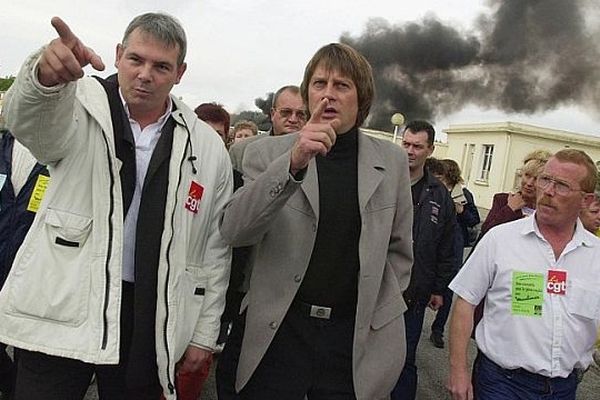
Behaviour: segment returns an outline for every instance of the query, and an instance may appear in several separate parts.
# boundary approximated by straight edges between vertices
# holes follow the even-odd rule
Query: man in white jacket
[[[17,256],[0,298],[0,341],[20,348],[15,399],[82,399],[93,372],[97,377],[100,399],[158,399],[162,392],[168,400],[176,398],[175,373],[197,370],[215,347],[229,272],[230,250],[219,235],[218,220],[232,190],[231,163],[219,137],[169,92],[185,72],[186,37],[182,27],[172,16],[148,12],[133,19],[116,51],[117,75],[105,79],[84,77],[82,68],[90,63],[97,70],[105,69],[101,58],[79,40],[60,18],[51,19],[59,37],[27,60],[7,97],[4,113],[9,128],[40,162],[47,164],[53,178],[32,227]]]

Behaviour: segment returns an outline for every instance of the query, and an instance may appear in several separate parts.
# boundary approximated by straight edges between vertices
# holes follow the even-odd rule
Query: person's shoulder
[[[405,172],[408,176],[408,158],[404,149],[391,141],[371,136],[359,128],[358,140],[359,142],[359,152],[366,151],[371,155],[379,159],[385,169],[393,171],[395,173],[401,173]]]
[[[493,202],[496,203],[496,202],[501,203],[506,203],[508,199],[509,195],[510,194],[505,192],[502,192],[494,194],[493,198]]]
[[[269,137],[266,135],[255,135],[257,136],[250,137],[238,142],[233,144],[230,148],[229,150],[230,154],[242,154],[247,147],[249,145],[254,142]]]
[[[510,221],[496,225],[490,229],[486,235],[491,233],[498,237],[499,236],[503,237],[507,239],[514,239],[518,233],[530,232],[534,231],[532,216],[528,217],[520,218]]]
[[[432,191],[445,199],[451,199],[450,191],[446,187],[441,181],[426,170],[425,175],[427,180],[427,184]]]
[[[201,148],[209,149],[222,148],[224,153],[229,158],[224,144],[221,138],[209,124],[198,118],[196,114],[184,103],[171,96],[171,97],[174,102],[174,111],[172,112],[172,116],[180,127],[189,131],[190,137],[194,144],[201,146]]]
[[[86,76],[76,81],[76,89],[77,95],[80,99],[82,98],[88,101],[99,99],[97,98],[107,99],[107,93],[104,84],[108,80],[98,77]]]
[[[372,136],[368,134],[363,130],[359,128],[359,141],[362,140],[369,144],[378,150],[380,154],[390,155],[397,157],[405,157],[406,155],[404,149],[400,146],[389,140],[384,139]]]
[[[247,154],[255,152],[259,152],[271,154],[280,154],[288,150],[296,140],[298,135],[297,133],[292,133],[290,134],[275,136],[264,136],[259,140],[255,139],[245,145],[245,149],[244,154]]]

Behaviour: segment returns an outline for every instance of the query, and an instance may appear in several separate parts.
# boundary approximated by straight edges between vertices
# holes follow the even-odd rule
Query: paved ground
[[[419,347],[417,357],[417,362],[419,369],[419,386],[417,396],[417,400],[445,400],[450,398],[444,386],[448,368],[448,353],[447,349],[437,349],[429,342],[429,328],[434,316],[433,312],[427,312],[423,331],[423,335]],[[592,367],[586,374],[583,381],[580,385],[578,391],[577,400],[596,400],[600,399],[600,370],[596,367]],[[217,400],[214,376],[214,368],[212,368],[211,375],[207,382],[200,400]],[[92,386],[85,400],[90,400],[97,399],[95,388]],[[474,344],[471,347],[471,360],[474,356],[475,352]]]

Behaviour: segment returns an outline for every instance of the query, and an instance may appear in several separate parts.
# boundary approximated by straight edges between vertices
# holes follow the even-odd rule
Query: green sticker
[[[512,280],[512,299],[511,309],[513,315],[532,316],[541,317],[542,313],[542,308],[544,297],[544,274],[537,273],[513,271]]]

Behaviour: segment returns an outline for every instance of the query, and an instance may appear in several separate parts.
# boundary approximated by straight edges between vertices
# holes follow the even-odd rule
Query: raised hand
[[[509,208],[514,211],[521,210],[526,204],[525,200],[524,200],[520,191],[519,192],[513,193],[509,193],[507,201],[507,204]]]
[[[334,124],[338,121],[321,123],[322,115],[330,100],[324,98],[319,103],[305,126],[301,129],[297,140],[292,149],[290,167],[290,172],[294,174],[307,167],[309,161],[318,154],[326,155],[336,141],[336,133]]]
[[[44,86],[48,87],[77,80],[84,76],[83,67],[89,64],[95,69],[101,71],[105,68],[104,64],[99,56],[90,48],[84,45],[70,29],[68,25],[58,17],[53,17],[51,23],[59,37],[51,41],[44,50],[38,64],[38,80]]]

